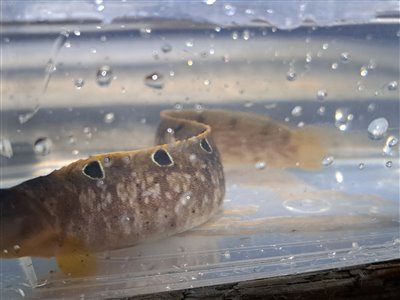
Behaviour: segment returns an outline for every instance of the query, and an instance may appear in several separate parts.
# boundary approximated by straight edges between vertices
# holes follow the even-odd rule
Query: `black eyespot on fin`
[[[89,163],[85,165],[82,171],[84,172],[82,173],[92,179],[100,179],[104,178],[104,172],[101,165],[99,161],[96,160],[96,161],[89,162]]]
[[[207,139],[203,139],[200,141],[200,145],[203,150],[208,153],[212,153],[213,149],[212,151],[212,148],[208,142]]]
[[[163,149],[158,149],[160,150],[155,151],[152,156],[152,160],[158,165],[162,167],[168,166],[172,166],[174,163],[171,157],[167,151]]]

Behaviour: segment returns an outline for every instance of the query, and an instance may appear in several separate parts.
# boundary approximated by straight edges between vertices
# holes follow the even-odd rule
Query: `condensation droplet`
[[[331,67],[334,71],[335,70],[338,68],[338,63],[334,62],[335,63],[332,63]]]
[[[323,101],[327,98],[328,94],[326,90],[325,89],[321,89],[317,91],[317,100],[322,101]]]
[[[360,76],[365,77],[368,75],[368,67],[364,66],[363,65],[360,69]]]
[[[257,163],[256,161],[255,167],[257,170],[261,170],[265,168],[266,166],[266,165],[265,161],[258,161]]]
[[[248,30],[244,30],[242,34],[243,41],[244,40],[249,40],[251,35],[250,31]]]
[[[111,82],[113,78],[113,73],[110,67],[106,65],[105,65],[101,67],[100,67],[98,71],[97,70],[96,80],[99,86],[105,87],[109,85]]]
[[[85,82],[82,78],[80,78],[75,80],[74,81],[74,86],[77,87],[75,88],[79,90],[84,86]]]
[[[231,257],[231,255],[229,251],[225,251],[223,255],[224,255],[225,259],[230,259]]]
[[[388,85],[387,87],[389,91],[396,91],[398,87],[398,82],[396,81],[391,81]]]
[[[367,111],[370,113],[374,111],[376,107],[377,106],[373,103],[370,103],[367,108]]]
[[[188,60],[187,63],[188,66],[192,66],[194,64],[193,60]]]
[[[347,52],[342,52],[340,58],[342,63],[348,63],[351,57],[349,53]]]
[[[156,72],[150,74],[145,77],[145,84],[149,87],[156,89],[161,89],[164,87],[164,83],[163,78],[165,77],[161,74]]]
[[[365,168],[365,164],[363,163],[359,163],[358,167],[361,171],[362,170]]]
[[[35,154],[40,155],[47,155],[51,152],[52,146],[52,142],[49,138],[45,137],[44,137],[37,139],[34,144],[34,150]]]
[[[387,120],[384,118],[378,118],[374,120],[369,124],[368,129],[369,137],[372,139],[377,140],[383,138],[383,137],[386,133],[389,125]]]
[[[78,155],[79,154],[79,150],[75,149],[73,150],[72,151],[73,156],[74,155]]]
[[[307,53],[306,56],[306,62],[309,63],[312,61],[312,57],[311,53]]]
[[[332,164],[334,161],[334,157],[332,156],[327,156],[323,158],[321,162],[322,165],[324,166],[328,166],[332,165]]]
[[[110,124],[114,122],[115,118],[115,117],[114,113],[110,112],[111,113],[107,113],[105,114],[103,119],[106,124]]]
[[[326,109],[324,106],[322,106],[318,108],[317,113],[317,114],[321,116],[325,115]]]
[[[342,172],[338,171],[336,171],[335,174],[335,178],[337,183],[342,183],[344,179]]]
[[[180,198],[180,203],[184,206],[186,206],[191,199],[192,195],[192,193],[190,192],[186,192],[188,193],[184,193]]]
[[[391,168],[393,164],[393,162],[391,161],[387,161],[385,165],[386,165],[387,168]]]
[[[200,113],[201,112],[205,111],[204,110],[204,105],[200,103],[196,103],[194,106],[195,111]]]
[[[236,12],[236,7],[230,4],[225,4],[224,7],[224,11],[227,16],[234,16]]]
[[[204,3],[208,5],[212,5],[217,1],[215,0],[203,0]]]
[[[348,130],[354,117],[354,115],[350,113],[349,109],[345,108],[338,108],[335,112],[335,125],[340,131],[344,131]]]
[[[292,116],[298,117],[302,115],[302,110],[303,110],[301,106],[295,106],[292,110],[291,112]]]
[[[185,42],[186,47],[190,48],[194,46],[194,40],[192,39],[190,39]]]
[[[249,108],[253,106],[255,104],[251,101],[247,101],[244,103],[244,107]]]
[[[174,109],[178,111],[181,111],[183,109],[183,105],[180,103],[175,103],[174,105]]]
[[[286,79],[289,81],[295,81],[297,77],[297,75],[294,70],[293,71],[292,69],[288,71],[286,75]]]
[[[0,155],[10,159],[13,155],[13,151],[12,146],[10,140],[1,138],[0,141]]]
[[[163,53],[167,53],[172,51],[172,46],[169,44],[164,44],[161,48],[161,49]]]

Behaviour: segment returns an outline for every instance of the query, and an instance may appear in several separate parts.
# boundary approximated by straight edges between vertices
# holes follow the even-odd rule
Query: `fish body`
[[[145,241],[168,236],[185,231],[206,222],[221,209],[225,192],[225,182],[222,161],[256,162],[262,160],[269,165],[283,168],[300,166],[306,169],[317,169],[324,150],[313,133],[293,129],[262,116],[218,110],[208,110],[203,112],[187,111],[163,111],[156,137],[157,146],[134,151],[107,153],[76,161],[46,176],[35,178],[8,189],[0,190],[1,226],[0,248],[2,258],[12,258],[26,256],[61,257],[58,264],[74,264],[69,260],[71,252],[78,257],[78,263],[86,264],[90,253],[127,247]]]

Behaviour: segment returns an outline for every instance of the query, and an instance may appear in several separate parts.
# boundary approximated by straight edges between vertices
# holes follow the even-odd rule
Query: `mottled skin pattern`
[[[317,169],[324,152],[314,133],[290,128],[261,116],[250,114],[211,110],[202,112],[186,111],[163,111],[156,139],[158,146],[136,151],[109,153],[74,162],[46,176],[36,178],[9,189],[0,190],[1,227],[0,248],[2,257],[9,258],[24,256],[55,256],[71,236],[85,245],[85,249],[95,252],[127,247],[144,241],[172,235],[192,228],[205,222],[221,208],[225,191],[224,175],[219,150],[224,161],[254,162],[262,159],[268,164],[283,168],[299,166],[306,169]],[[102,178],[92,178],[83,172],[87,165],[96,161]],[[161,149],[166,157],[166,163],[156,158],[155,153]]]
[[[155,239],[184,231],[204,223],[221,207],[225,191],[224,175],[218,151],[210,136],[211,128],[206,125],[183,119],[176,119],[164,114],[160,129],[168,122],[171,129],[180,128],[179,138],[172,143],[137,151],[111,153],[77,161],[46,176],[33,179],[7,190],[1,190],[1,248],[3,257],[12,257],[28,255],[45,256],[57,255],[57,248],[61,247],[67,236],[72,236],[83,242],[93,252],[130,246],[146,240]],[[104,171],[104,179],[93,179],[83,173],[84,166],[93,161],[98,161]],[[165,149],[173,160],[172,166],[159,166],[151,157],[157,149]],[[204,139],[212,149],[211,153],[204,150],[199,143]],[[159,130],[158,140],[166,139],[162,135],[172,136],[167,130]],[[34,243],[34,239],[41,243]],[[13,249],[16,244],[18,249]]]

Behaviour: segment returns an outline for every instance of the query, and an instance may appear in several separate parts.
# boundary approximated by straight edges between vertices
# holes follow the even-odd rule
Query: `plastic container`
[[[166,2],[58,1],[2,2],[1,49],[2,53],[1,118],[1,188],[8,187],[60,167],[71,161],[96,153],[140,148],[152,145],[160,111],[165,108],[226,109],[258,113],[295,126],[314,125],[340,138],[330,150],[319,171],[273,170],[266,165],[225,165],[227,193],[223,211],[207,224],[171,238],[122,250],[98,254],[100,269],[97,275],[83,278],[71,278],[59,272],[53,259],[23,258],[16,260],[1,260],[1,296],[5,299],[78,299],[112,298],[290,274],[399,258],[399,116],[399,22],[395,14],[396,1],[364,1],[362,11],[358,1],[337,2],[207,1],[192,2],[170,1]],[[375,120],[384,117],[389,125],[382,137],[374,137]]]

